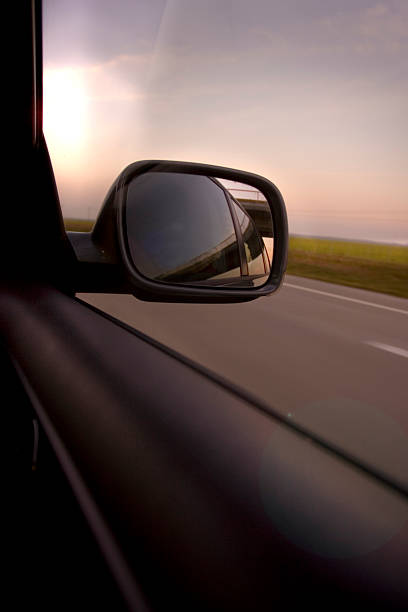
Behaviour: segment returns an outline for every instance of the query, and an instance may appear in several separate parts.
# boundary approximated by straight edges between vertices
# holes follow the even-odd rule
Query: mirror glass
[[[265,283],[269,275],[273,251],[273,225],[269,206],[263,194],[253,187],[240,183],[219,179],[215,177],[171,172],[149,172],[133,178],[127,185],[125,217],[128,250],[134,265],[140,273],[149,279],[176,284],[193,284],[198,286],[243,287],[260,286]]]

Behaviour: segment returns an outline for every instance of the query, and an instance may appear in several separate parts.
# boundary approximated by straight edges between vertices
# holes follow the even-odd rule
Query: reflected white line
[[[378,304],[375,303],[348,297],[337,294],[310,288],[285,282],[284,281],[284,286],[318,294],[335,298],[342,300],[356,303],[368,306],[390,311],[394,312],[408,316],[408,310],[405,310],[387,306]]]
[[[367,341],[366,344],[385,351],[393,353],[400,356],[408,358],[408,350],[407,350],[389,345],[377,342],[375,342]]]

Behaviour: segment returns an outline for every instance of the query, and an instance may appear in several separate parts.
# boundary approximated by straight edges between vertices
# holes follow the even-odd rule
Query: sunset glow
[[[84,143],[86,135],[87,101],[83,81],[79,72],[68,68],[44,70],[44,130],[49,146],[57,157],[77,156]]]
[[[44,131],[57,176],[64,215],[79,217],[97,213],[110,184],[127,164],[144,159],[182,160],[232,167],[264,175],[278,186],[286,202],[291,233],[408,243],[408,183],[406,179],[408,140],[406,113],[408,106],[408,2],[404,0],[288,0],[284,3],[273,0],[192,2],[188,0],[119,0],[113,12],[108,1],[45,0],[44,7]]]

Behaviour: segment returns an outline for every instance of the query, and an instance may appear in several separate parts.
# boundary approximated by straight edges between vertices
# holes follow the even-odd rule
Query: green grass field
[[[408,298],[408,247],[370,243],[292,236],[290,240],[287,272],[294,275],[316,279],[328,282],[380,292]],[[94,221],[78,219],[64,219],[65,226],[68,231],[91,231]]]
[[[364,289],[395,295],[401,297],[408,298],[408,247],[370,243],[300,237],[292,236],[290,240],[287,273],[291,274]]]

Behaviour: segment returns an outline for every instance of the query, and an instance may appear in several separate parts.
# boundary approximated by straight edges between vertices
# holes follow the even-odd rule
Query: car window
[[[263,275],[269,272],[269,268],[264,259],[264,254],[265,246],[253,220],[239,205],[232,197],[230,201],[236,214],[243,239],[246,258],[248,269],[248,274],[251,276]]]
[[[216,0],[147,0],[114,2],[105,0],[46,0],[44,4],[44,126],[65,218],[93,222],[111,182],[129,162],[146,159],[186,160],[239,168],[266,176],[279,187],[287,203],[291,241],[288,274],[279,295],[245,304],[173,304],[145,303],[124,295],[82,294],[78,297],[143,332],[256,395],[284,417],[314,430],[330,441],[403,478],[407,464],[406,372],[408,352],[407,300],[408,184],[406,177],[408,82],[408,4],[402,0],[285,0]],[[265,238],[263,249],[251,210],[256,208],[257,195],[236,191],[234,208],[242,226],[250,274],[263,274],[270,258],[272,237]],[[235,234],[226,206],[205,221],[214,225],[214,245]],[[162,245],[160,237],[146,248],[156,268],[145,273],[160,274],[172,257],[171,244]],[[238,273],[237,250],[223,252],[212,275]],[[180,228],[174,203],[174,241]],[[171,214],[158,203],[154,214]],[[197,241],[189,245],[192,259]]]

